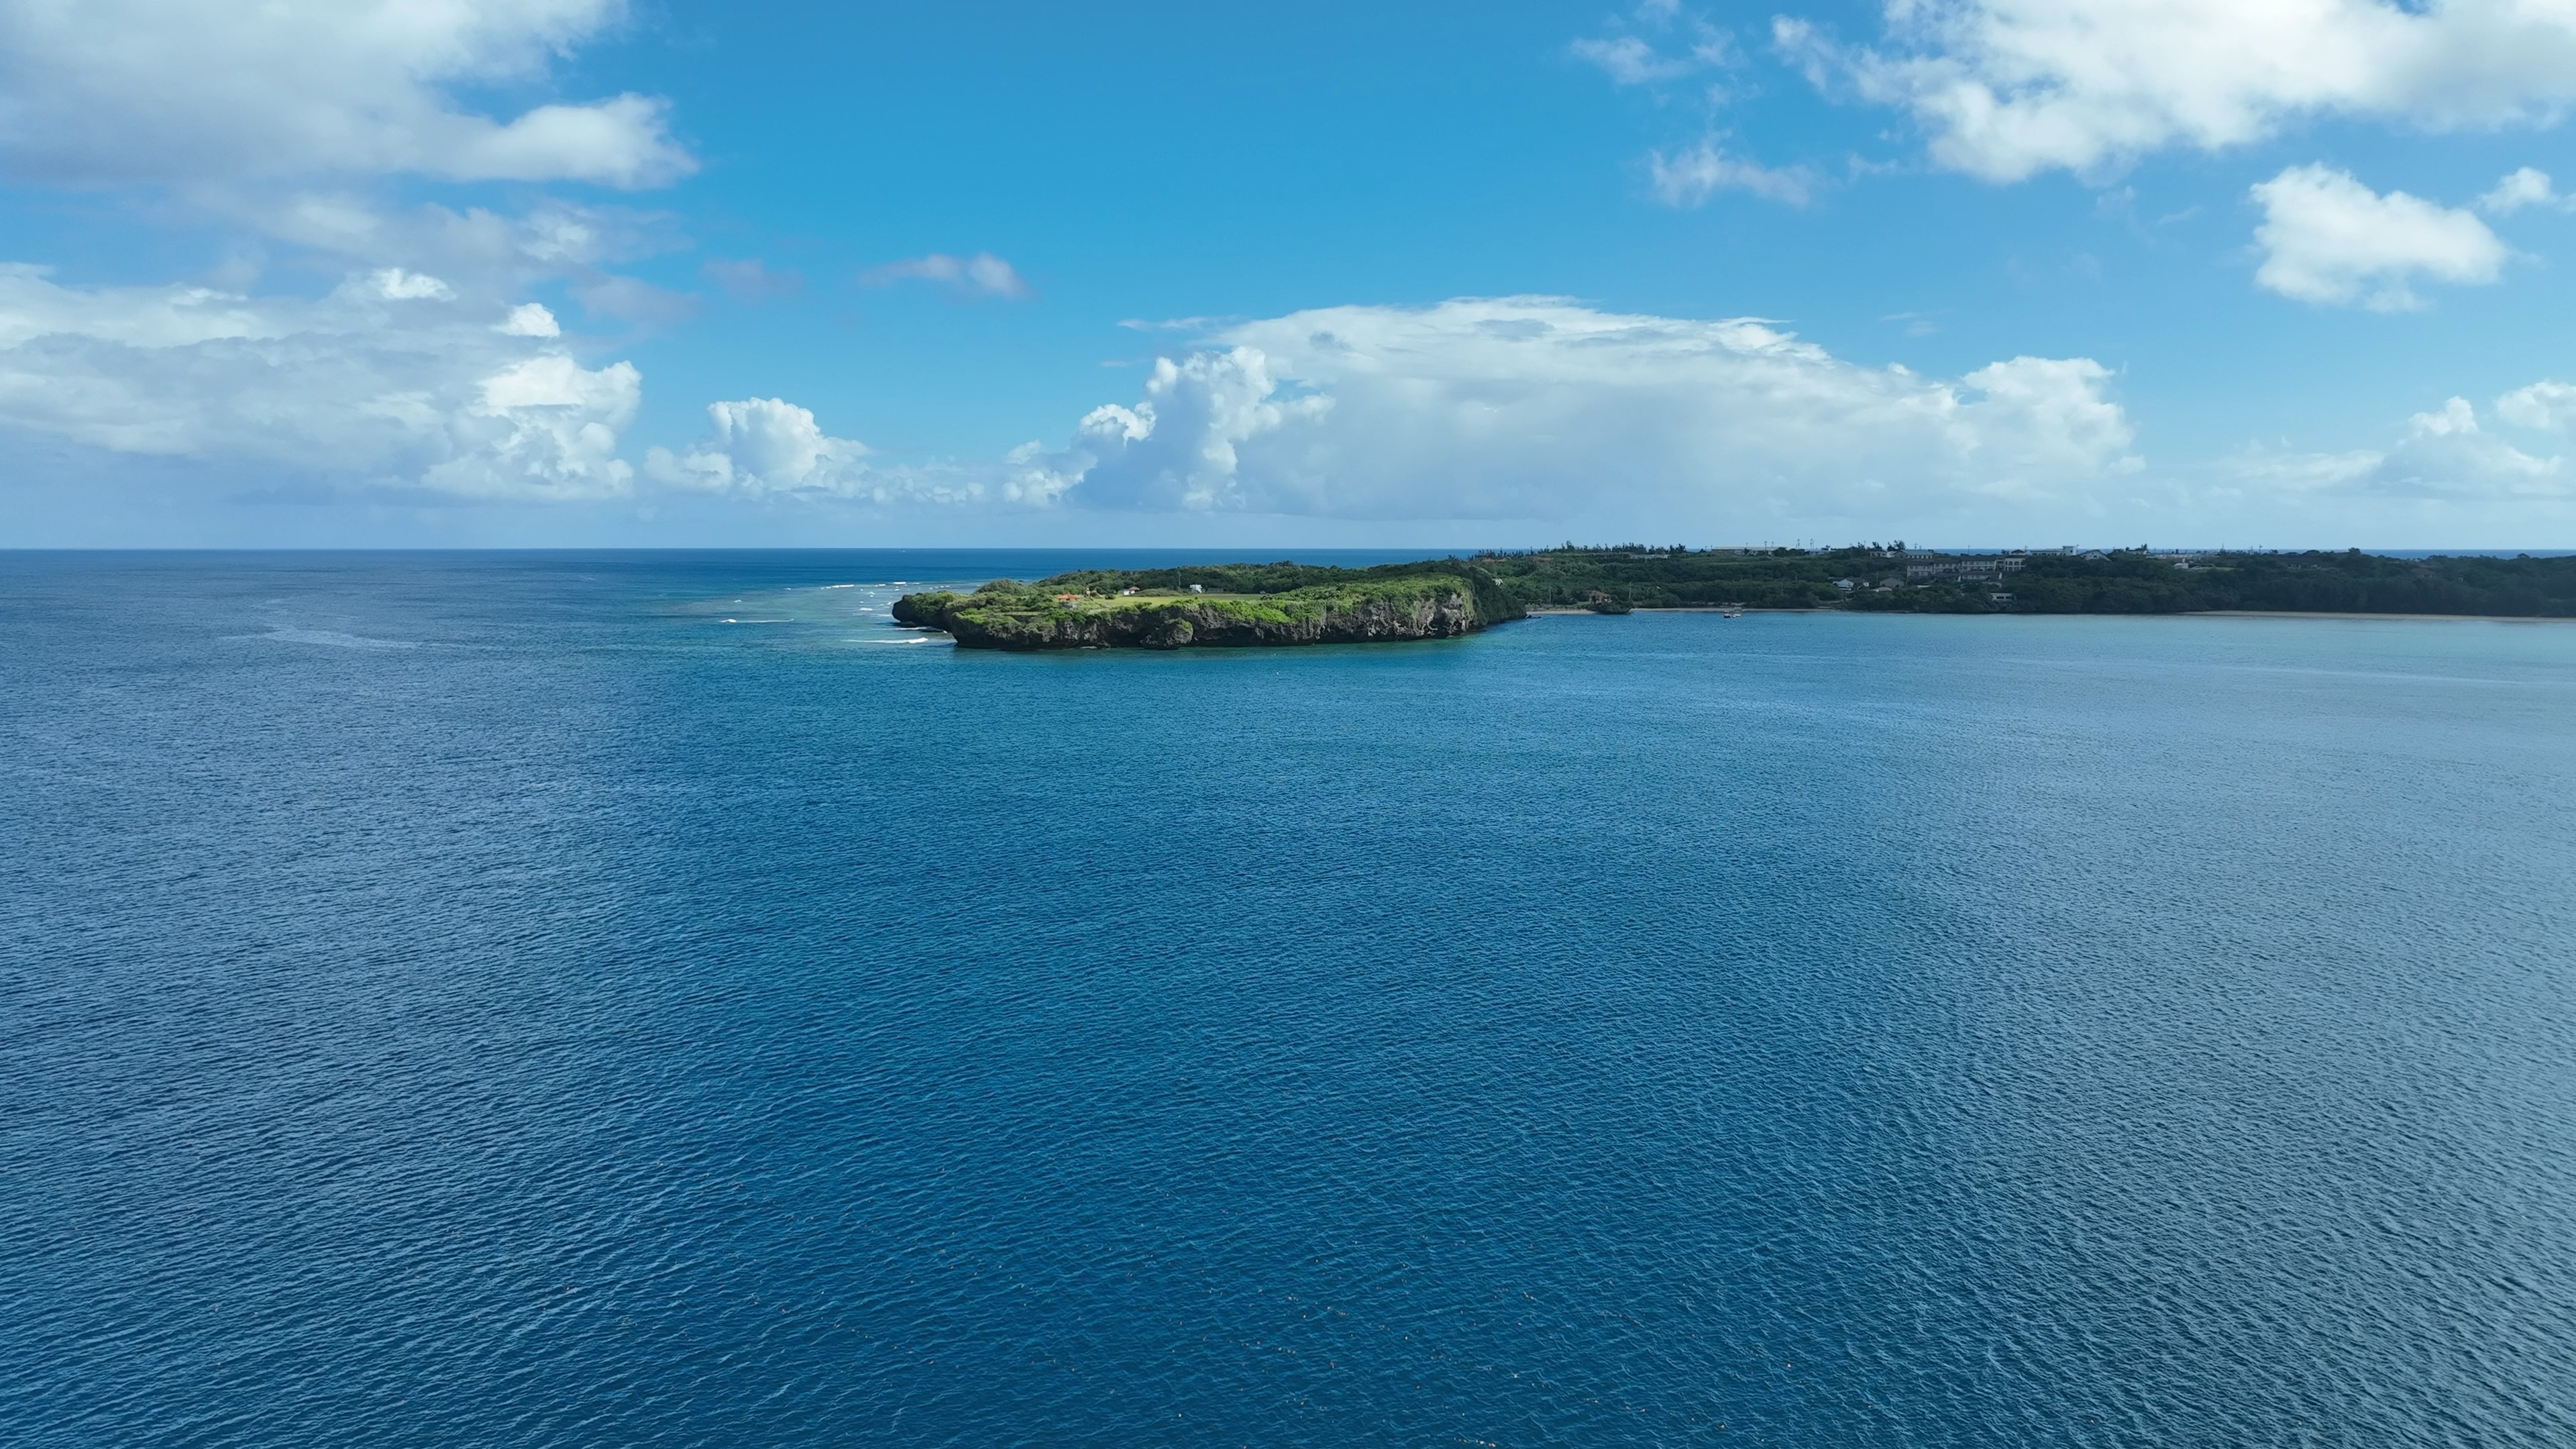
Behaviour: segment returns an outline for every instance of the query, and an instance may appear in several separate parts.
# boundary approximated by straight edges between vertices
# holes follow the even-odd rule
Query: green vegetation
[[[2167,613],[2219,610],[2576,617],[2576,558],[2440,557],[2412,560],[2359,552],[2156,554],[2137,550],[1960,555],[1872,545],[1816,551],[1789,549],[1584,548],[1565,548],[1349,569],[1280,562],[1066,573],[1032,583],[998,579],[972,592],[909,594],[892,611],[902,622],[945,629],[968,647],[1015,649],[1307,644],[1453,637],[1522,616],[1527,608],[1584,609],[1604,613],[1675,607],[1821,608],[1915,613]]]
[[[1811,608],[1837,603],[1845,596],[1834,581],[1879,558],[1877,550],[1695,550],[1628,545],[1610,548],[1567,547],[1537,552],[1479,555],[1473,562],[1493,572],[1504,591],[1526,608],[1644,608],[1713,607],[1730,603],[1763,608]]]
[[[1981,613],[2163,613],[2217,610],[2471,614],[2528,617],[2576,617],[2576,558],[2437,557],[2418,560],[2347,552],[2174,554],[2132,550],[1953,556],[1869,545],[1827,550],[1694,550],[1632,546],[1481,555],[1473,562],[1492,571],[1506,592],[1528,607],[1704,607],[1735,603],[1756,608],[1842,607],[1870,611]]]
[[[1112,598],[1128,587],[1151,593],[1183,593],[1195,585],[1210,594],[1263,596],[1380,585],[1437,576],[1472,583],[1491,583],[1490,570],[1455,557],[1353,569],[1288,562],[1194,565],[1152,570],[1085,570],[1056,575],[1022,587],[1052,596],[1069,592]],[[1491,602],[1501,607],[1504,596],[1495,592]]]
[[[1523,611],[1484,569],[1451,559],[1360,569],[1343,569],[1290,563],[1213,565],[1137,571],[1082,570],[1036,581],[995,580],[966,595],[942,592],[904,596],[892,610],[898,621],[945,629],[968,647],[1031,649],[1128,646],[1168,648],[1194,644],[1264,645],[1446,637],[1522,616]]]

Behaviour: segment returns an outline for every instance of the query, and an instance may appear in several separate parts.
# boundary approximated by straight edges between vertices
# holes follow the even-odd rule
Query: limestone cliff
[[[1275,646],[1435,639],[1464,635],[1523,613],[1497,590],[1481,589],[1473,579],[1447,575],[1419,576],[1256,597],[1147,597],[1049,595],[1038,587],[1001,582],[971,594],[939,593],[908,595],[896,602],[892,613],[899,622],[946,630],[962,647],[1019,650],[1135,647],[1165,649],[1195,646]]]

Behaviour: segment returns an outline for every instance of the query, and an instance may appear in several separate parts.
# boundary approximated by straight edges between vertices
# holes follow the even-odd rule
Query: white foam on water
[[[375,650],[400,650],[418,647],[414,641],[386,640],[348,634],[340,631],[307,629],[293,626],[278,626],[261,635],[239,637],[258,637],[283,642],[307,644],[330,647]]]

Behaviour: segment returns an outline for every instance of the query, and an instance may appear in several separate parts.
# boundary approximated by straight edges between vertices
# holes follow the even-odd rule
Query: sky
[[[1890,4],[1182,3],[697,4],[694,0],[0,0],[0,547],[875,546],[1510,547],[1564,541],[2576,549],[2575,2],[2562,0],[1890,0]]]

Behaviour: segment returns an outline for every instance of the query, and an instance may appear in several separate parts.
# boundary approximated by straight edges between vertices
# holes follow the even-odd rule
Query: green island
[[[1280,563],[1207,565],[1136,571],[1079,570],[1030,583],[997,579],[966,595],[943,591],[903,596],[892,608],[896,621],[948,631],[962,647],[1016,650],[1119,647],[1174,648],[1195,645],[1259,646],[1455,638],[1525,614],[1490,571],[1460,560],[1448,559],[1356,569]]]
[[[950,632],[961,646],[1013,650],[1376,642],[1457,637],[1538,611],[1691,609],[2003,614],[2246,612],[2576,617],[2576,557],[2390,556],[2359,552],[2080,550],[1942,553],[1895,544],[1830,549],[1579,546],[1351,568],[1293,563],[1197,565],[1138,571],[1084,570],[1035,581],[995,580],[966,595],[947,591],[906,595],[892,609],[898,622]]]

